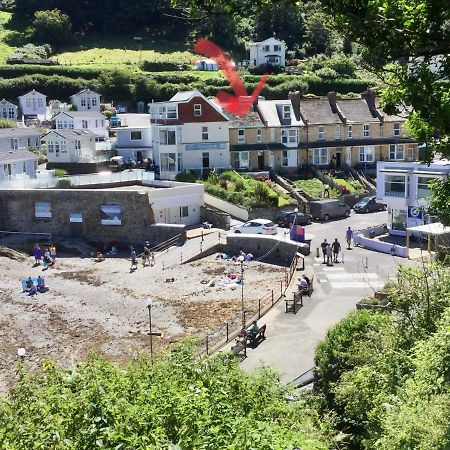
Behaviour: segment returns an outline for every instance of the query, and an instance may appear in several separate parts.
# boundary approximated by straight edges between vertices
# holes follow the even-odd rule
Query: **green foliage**
[[[18,62],[19,63],[26,60],[30,61],[37,60],[47,60],[51,52],[51,47],[47,44],[39,46],[32,44],[27,44],[22,47],[17,48],[13,54],[8,57],[7,62],[10,64]]]
[[[13,120],[9,119],[0,119],[0,128],[17,128],[18,126],[17,122]]]
[[[54,168],[55,176],[60,178],[63,177],[67,176],[67,171],[65,169],[59,168]]]
[[[197,175],[196,174],[189,171],[184,171],[186,172],[180,172],[176,175],[175,180],[179,182],[184,182],[195,183],[198,179]]]
[[[68,42],[71,36],[71,29],[72,27],[69,16],[57,8],[50,10],[46,10],[36,11],[34,15],[33,25],[34,27],[34,36],[37,41],[43,43],[49,43],[52,45],[59,46]]]
[[[142,70],[149,72],[177,71],[178,70],[189,70],[191,66],[185,63],[181,63],[176,60],[171,61],[169,60],[167,61],[143,61],[141,65]]]
[[[445,226],[450,226],[450,183],[439,180],[434,180],[430,185],[432,193],[431,199],[429,203],[429,209],[432,214],[437,216],[442,224]]]

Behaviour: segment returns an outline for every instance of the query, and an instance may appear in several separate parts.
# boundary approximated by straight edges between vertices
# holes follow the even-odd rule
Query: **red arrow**
[[[245,116],[248,112],[253,103],[257,98],[265,84],[269,76],[268,74],[263,75],[250,97],[247,92],[243,81],[231,61],[217,45],[207,39],[199,38],[196,43],[194,50],[199,53],[203,54],[215,60],[221,69],[224,76],[228,81],[235,94],[234,96],[223,91],[219,91],[216,97],[218,102],[223,108],[236,115]]]

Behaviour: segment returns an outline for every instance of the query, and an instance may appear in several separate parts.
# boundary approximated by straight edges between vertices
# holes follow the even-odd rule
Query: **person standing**
[[[333,262],[338,262],[338,256],[341,250],[341,246],[337,238],[335,238],[335,240],[332,244]]]
[[[50,252],[48,248],[46,248],[45,251],[43,261],[43,266],[45,270],[48,269],[49,264],[51,261],[51,256]]]
[[[350,226],[349,226],[346,232],[346,237],[347,247],[350,251],[351,248],[351,244],[353,235],[353,232]]]
[[[37,243],[36,243],[33,249],[33,253],[35,260],[35,265],[40,265],[42,257],[42,253],[41,249]]]
[[[155,256],[154,252],[151,252],[150,257],[150,264],[152,268],[155,264]]]
[[[328,245],[327,239],[323,239],[325,240],[321,243],[321,247],[323,256],[323,262],[325,265],[326,261],[326,249]]]
[[[326,249],[326,257],[327,261],[326,262],[327,266],[332,266],[332,249],[330,244],[328,242]]]
[[[56,248],[55,244],[52,244],[49,249],[50,253],[52,266],[54,266],[56,262]]]
[[[150,263],[150,245],[148,241],[147,241],[144,246],[143,252],[142,255],[142,261],[143,267]]]
[[[137,256],[134,247],[131,247],[130,252],[131,264],[130,271],[138,270],[137,269]]]

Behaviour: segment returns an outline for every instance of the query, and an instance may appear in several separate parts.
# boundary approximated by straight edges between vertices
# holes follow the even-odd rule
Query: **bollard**
[[[201,233],[201,240],[203,243],[204,237],[204,232],[202,228]]]
[[[182,252],[180,252],[180,264],[182,264],[183,263]]]
[[[366,265],[365,266],[367,270],[368,267],[368,258],[366,255]]]
[[[316,249],[316,258],[320,258],[320,251],[318,246]]]
[[[229,340],[229,325],[227,321],[226,326],[226,342],[230,341]]]
[[[208,356],[209,352],[209,345],[208,338],[208,334],[206,334],[206,353]]]
[[[258,302],[258,319],[262,318],[261,317],[261,299],[259,299]]]
[[[342,252],[342,264],[344,264],[344,252]]]
[[[283,295],[283,281],[280,281],[281,295],[282,297]]]
[[[272,308],[274,305],[274,292],[272,289],[271,294],[271,298]]]

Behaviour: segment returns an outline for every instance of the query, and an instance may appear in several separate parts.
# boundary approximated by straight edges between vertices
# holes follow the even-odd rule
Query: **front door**
[[[351,150],[351,148],[346,148],[346,164],[351,167],[352,163]]]
[[[83,216],[82,212],[72,212],[69,214],[70,230],[70,234],[73,236],[83,236],[84,234],[84,229]]]
[[[273,169],[274,167],[274,153],[273,151],[269,151],[269,167]]]
[[[209,168],[210,166],[209,152],[203,152],[202,155],[202,165],[203,169]]]
[[[258,170],[264,170],[264,153],[263,151],[259,151],[258,154]]]
[[[341,165],[341,152],[339,151],[340,152],[336,152],[336,168],[339,169]]]

